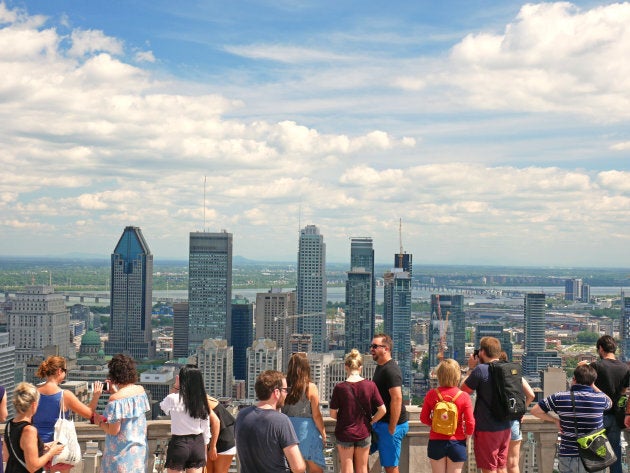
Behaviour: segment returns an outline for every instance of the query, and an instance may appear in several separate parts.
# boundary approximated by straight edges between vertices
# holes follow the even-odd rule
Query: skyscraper
[[[431,295],[431,310],[429,332],[429,369],[431,370],[436,367],[440,360],[440,355],[444,358],[453,358],[462,365],[466,363],[465,348],[465,323],[464,300],[463,295],[437,294]]]
[[[369,353],[369,345],[374,334],[375,326],[375,286],[374,263],[374,252],[372,238],[352,238],[351,242],[350,269],[346,283],[345,343],[347,351],[355,347],[362,353]]]
[[[289,337],[295,333],[297,328],[297,318],[295,313],[296,307],[296,301],[295,292],[282,292],[281,289],[274,288],[265,293],[258,293],[256,297],[255,317],[256,323],[256,340],[269,339],[275,341],[275,346],[282,351],[280,359],[281,366],[286,366],[288,359],[288,355]]]
[[[365,354],[369,352],[369,346],[373,337],[375,329],[375,321],[372,310],[372,294],[373,290],[371,273],[360,268],[352,270],[347,273],[345,300],[346,307],[345,318],[345,341],[346,351],[356,348],[360,352]]]
[[[582,279],[573,278],[565,280],[565,300],[570,301],[582,301],[582,291],[583,283]]]
[[[15,347],[9,343],[9,333],[0,333],[0,385],[5,388],[6,395],[11,396],[14,390],[15,384],[15,367],[16,351]],[[12,402],[6,402],[10,417],[15,414],[15,409]]]
[[[254,305],[246,299],[232,299],[232,333],[233,361],[234,379],[241,380],[245,380],[247,375],[247,363],[246,356],[247,348],[251,347],[254,337]]]
[[[544,293],[527,293],[525,296],[524,306],[525,338],[525,347],[522,360],[523,374],[530,376],[540,376],[540,372],[551,366],[561,366],[561,359],[555,351],[547,351],[545,339],[545,323],[546,297]]]
[[[403,374],[403,385],[409,389],[411,383],[411,363],[412,359],[411,336],[411,274],[401,268],[395,268],[384,274],[384,331],[392,337],[394,344],[392,356],[397,362]]]
[[[111,312],[108,342],[106,340],[104,350],[107,355],[113,355],[119,353],[125,353],[137,359],[154,358],[156,345],[152,338],[151,314],[152,306],[153,257],[139,227],[128,226],[124,230],[111,256]]]
[[[326,260],[326,246],[317,226],[313,225],[308,225],[300,231],[298,258],[296,296],[297,294],[297,315],[307,315],[303,317],[298,317],[297,328],[298,333],[311,334],[313,351],[318,352],[328,351],[328,346],[326,334],[326,309],[327,299],[325,266]]]
[[[65,357],[69,357],[74,348],[70,343],[70,314],[65,305],[65,297],[61,294],[55,294],[52,286],[34,285],[36,286],[27,286],[24,292],[17,293],[12,309],[8,311],[8,330],[9,336],[8,345],[15,347],[15,362],[24,363],[33,358],[44,358],[44,350],[46,349]]]
[[[205,339],[203,344],[197,347],[197,364],[200,370],[203,375],[206,391],[214,396],[221,397],[230,397],[232,393],[233,377],[233,347],[229,346],[226,340],[212,339]]]
[[[189,344],[189,354],[194,353],[196,347],[202,344],[204,339],[226,339],[230,346],[232,342],[231,327],[232,250],[233,243],[232,234],[223,231],[218,233],[198,232],[191,232],[189,246],[189,292],[188,296],[189,310],[188,314]]]

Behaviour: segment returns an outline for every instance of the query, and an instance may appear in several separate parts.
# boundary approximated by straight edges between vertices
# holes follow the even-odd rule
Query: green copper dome
[[[101,342],[100,337],[98,333],[92,330],[88,330],[83,336],[81,340],[81,345],[86,346],[99,346],[100,348]]]

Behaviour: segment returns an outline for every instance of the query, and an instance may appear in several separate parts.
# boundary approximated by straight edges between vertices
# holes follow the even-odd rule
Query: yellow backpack
[[[437,433],[450,436],[454,435],[456,431],[458,423],[458,409],[454,401],[462,394],[461,390],[448,401],[443,398],[439,390],[435,389],[438,397],[438,401],[435,405],[432,412],[432,430]]]

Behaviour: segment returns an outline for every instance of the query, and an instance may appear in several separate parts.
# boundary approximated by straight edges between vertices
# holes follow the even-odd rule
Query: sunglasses
[[[372,344],[369,347],[370,349],[375,350],[380,347],[380,348],[384,348],[388,347],[386,345]]]

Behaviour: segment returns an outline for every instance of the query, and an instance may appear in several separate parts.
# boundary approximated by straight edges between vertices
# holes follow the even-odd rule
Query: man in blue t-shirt
[[[299,442],[291,422],[287,416],[276,410],[284,404],[288,389],[284,375],[278,371],[268,370],[260,374],[256,379],[255,390],[259,402],[255,405],[244,409],[238,413],[235,423],[236,448],[242,473],[304,473],[307,468],[299,450]]]
[[[603,419],[604,411],[611,408],[612,402],[608,396],[596,388],[594,383],[597,377],[597,373],[593,366],[587,364],[577,366],[575,370],[570,391],[555,393],[540,401],[531,410],[531,414],[543,420],[555,423],[561,435],[560,446],[558,452],[558,469],[560,473],[587,473],[580,459],[575,431],[577,427],[578,435],[584,435],[594,430],[603,428]],[[550,411],[555,412],[560,418],[549,416]],[[575,408],[575,413],[571,397],[573,393]]]

